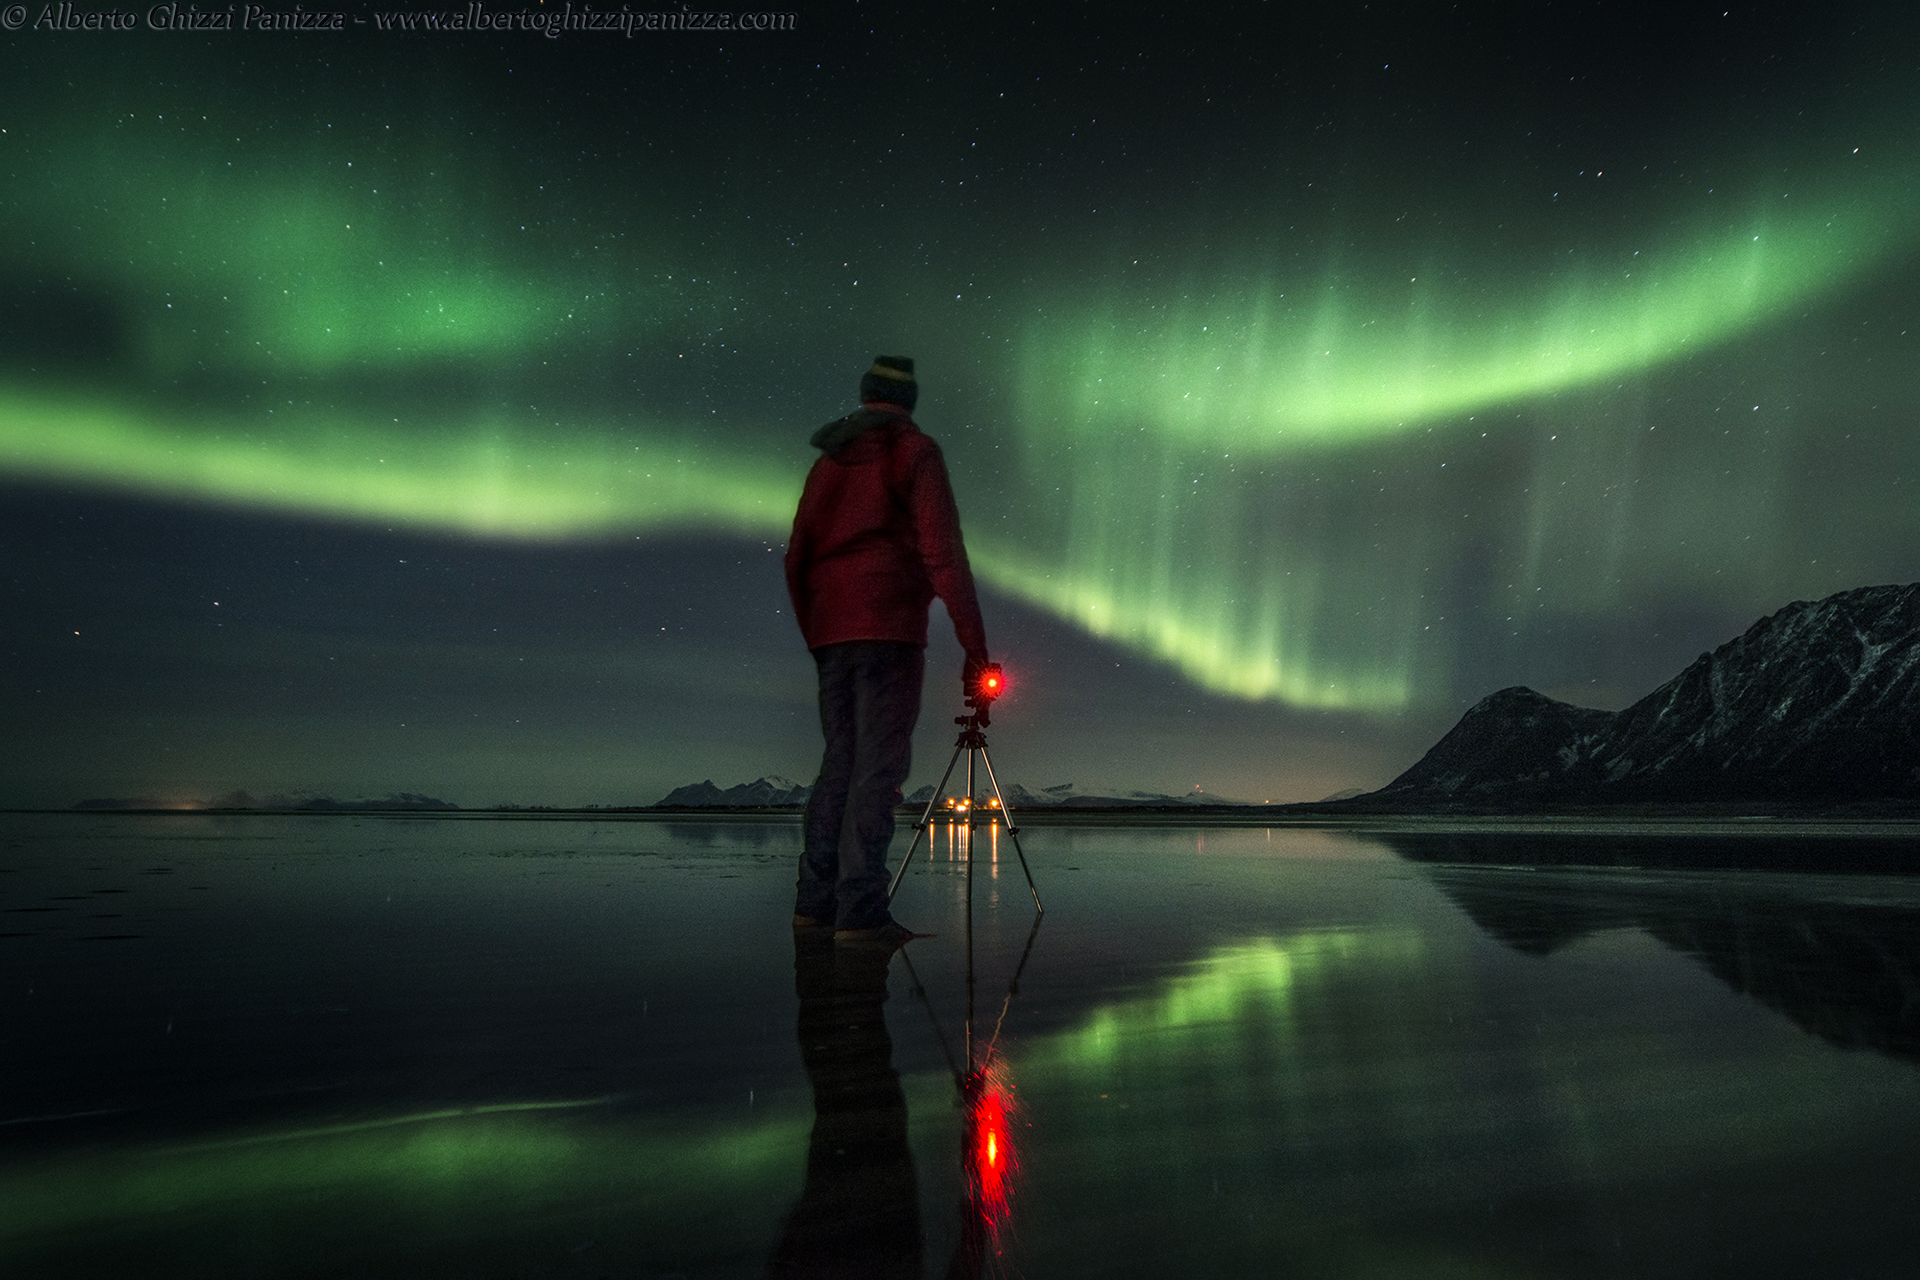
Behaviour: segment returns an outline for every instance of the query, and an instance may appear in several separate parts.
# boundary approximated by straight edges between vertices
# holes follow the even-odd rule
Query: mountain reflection
[[[1694,960],[1736,992],[1751,996],[1833,1045],[1920,1063],[1920,881],[1751,871],[1680,871],[1698,838],[1559,838],[1503,834],[1490,836],[1391,836],[1384,839],[1410,860],[1430,863],[1425,872],[1489,936],[1518,951],[1544,956],[1600,930],[1636,928]],[[1747,865],[1833,869],[1883,864],[1893,852],[1877,841],[1729,840],[1705,851],[1708,867],[1737,866],[1740,846],[1748,847]]]

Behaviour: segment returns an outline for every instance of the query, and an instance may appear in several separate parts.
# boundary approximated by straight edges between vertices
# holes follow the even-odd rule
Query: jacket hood
[[[911,421],[910,416],[903,412],[863,408],[824,425],[811,436],[810,444],[830,455],[837,453],[869,430],[896,421]]]

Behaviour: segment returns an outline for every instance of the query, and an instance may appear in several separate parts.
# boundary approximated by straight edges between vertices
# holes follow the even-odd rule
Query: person
[[[910,764],[911,736],[919,712],[931,600],[943,600],[965,656],[963,687],[989,662],[984,627],[942,451],[911,419],[918,388],[911,358],[879,355],[860,380],[861,409],[819,428],[810,442],[823,453],[809,471],[785,556],[787,585],[800,630],[816,662],[825,753],[806,808],[794,919],[796,929],[834,927],[836,941],[882,939],[897,942],[911,936],[888,912],[886,857]]]
[[[798,1047],[812,1089],[815,1112],[801,1194],[788,1213],[765,1273],[769,1280],[920,1280],[925,1246],[916,1171],[908,1130],[909,1110],[900,1082],[884,1012],[891,948],[839,946],[818,930],[794,931]]]

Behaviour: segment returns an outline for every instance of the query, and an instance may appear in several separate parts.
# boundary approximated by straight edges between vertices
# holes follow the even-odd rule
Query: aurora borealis
[[[1018,677],[1005,711],[1004,771],[1033,786],[1069,780],[1291,801],[1386,782],[1482,694],[1519,682],[1586,704],[1620,706],[1788,600],[1914,576],[1920,166],[1912,92],[1917,22],[1902,6],[1860,3],[1814,13],[1723,7],[1380,6],[1322,14],[1104,16],[1071,5],[965,19],[847,7],[800,11],[794,31],[595,40],[583,34],[6,31],[0,106],[0,480],[7,488],[3,804],[64,805],[88,795],[429,791],[464,803],[647,803],[681,782],[812,772],[811,682],[774,568],[816,425],[841,412],[874,350],[912,352],[924,371],[920,421],[948,452],[995,649]],[[947,731],[928,715],[914,777],[938,765]]]

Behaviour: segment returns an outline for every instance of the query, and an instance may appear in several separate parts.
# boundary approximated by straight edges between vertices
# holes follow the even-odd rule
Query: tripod
[[[987,826],[1002,825],[1011,838],[1036,905],[1037,915],[1045,912],[1018,839],[1018,829],[1012,825],[1004,798],[997,783],[983,730],[988,723],[987,705],[992,698],[983,696],[977,701],[968,699],[977,709],[968,715],[956,717],[954,722],[961,730],[948,766],[916,825],[916,832],[905,856],[889,887],[889,903],[898,890],[916,849],[931,829],[931,817],[942,796],[963,751],[967,752],[966,785],[966,818],[969,834],[967,868],[967,900],[970,921],[972,897],[972,857],[971,832],[979,824],[978,809],[974,806],[976,757],[984,767],[993,791],[995,806]]]

